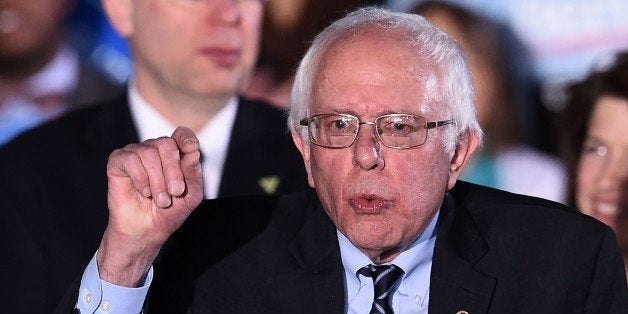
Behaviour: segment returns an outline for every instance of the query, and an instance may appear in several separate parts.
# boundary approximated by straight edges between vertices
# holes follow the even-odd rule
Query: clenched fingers
[[[186,181],[198,189],[202,189],[202,182],[200,166],[200,154],[198,140],[190,129],[180,127],[173,133],[172,137],[165,137],[148,140],[140,144],[130,144],[121,149],[116,150],[111,154],[108,166],[108,175],[118,177],[127,177],[131,182],[134,189],[144,197],[152,197],[154,204],[161,208],[169,207],[172,203],[172,196],[181,196],[186,190]]]

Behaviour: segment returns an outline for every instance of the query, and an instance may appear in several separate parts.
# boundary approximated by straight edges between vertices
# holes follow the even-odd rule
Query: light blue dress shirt
[[[391,304],[395,313],[428,313],[430,277],[433,253],[436,237],[439,212],[437,212],[432,220],[421,235],[404,251],[388,264],[394,264],[401,268],[404,272],[397,289],[392,297]],[[370,259],[353,245],[341,232],[337,231],[339,241],[341,257],[345,273],[346,302],[346,313],[369,313],[372,306],[374,289],[372,278],[356,274],[359,269],[372,263]]]

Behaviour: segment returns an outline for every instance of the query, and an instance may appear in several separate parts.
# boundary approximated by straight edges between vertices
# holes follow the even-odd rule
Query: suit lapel
[[[495,287],[496,280],[476,270],[474,266],[488,252],[488,247],[476,225],[468,211],[459,204],[456,204],[454,197],[448,193],[442,208],[437,240],[434,253],[430,287],[430,296],[429,313],[455,313],[459,311],[466,311],[470,313],[487,313]]]
[[[265,152],[256,149],[261,142],[266,140],[263,135],[269,133],[264,125],[265,122],[262,113],[255,114],[255,104],[247,102],[240,98],[234,123],[230,137],[228,149],[223,169],[218,196],[228,196],[248,194],[263,194],[263,192],[255,182],[261,177],[260,171],[267,166],[261,161],[264,161]]]
[[[300,267],[293,271],[282,275],[277,278],[278,292],[281,303],[282,311],[286,313],[344,313],[344,279],[343,270],[335,228],[320,204],[316,203],[317,209],[310,217],[299,234],[295,239],[290,249]]]
[[[277,195],[299,191],[308,187],[306,176],[301,157],[293,143],[290,135],[287,130],[285,117],[283,112],[266,104],[240,99],[224,165],[218,195],[222,197],[241,195]]]

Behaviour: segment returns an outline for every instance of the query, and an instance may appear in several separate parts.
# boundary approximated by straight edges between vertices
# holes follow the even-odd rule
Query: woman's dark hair
[[[611,66],[599,71],[594,71],[582,81],[574,84],[569,87],[567,91],[569,97],[560,121],[562,133],[562,153],[569,175],[569,204],[575,205],[574,195],[576,170],[580,157],[584,141],[588,130],[590,117],[597,101],[604,96],[609,96],[628,99],[628,50],[617,54],[614,61]]]

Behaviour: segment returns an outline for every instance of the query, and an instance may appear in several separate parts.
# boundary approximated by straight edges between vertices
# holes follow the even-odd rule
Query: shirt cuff
[[[82,276],[78,298],[76,306],[82,313],[100,313],[105,314],[128,313],[141,313],[144,301],[153,278],[153,267],[150,268],[141,286],[137,288],[130,288],[115,285],[100,279],[96,259],[97,252],[90,261]]]

